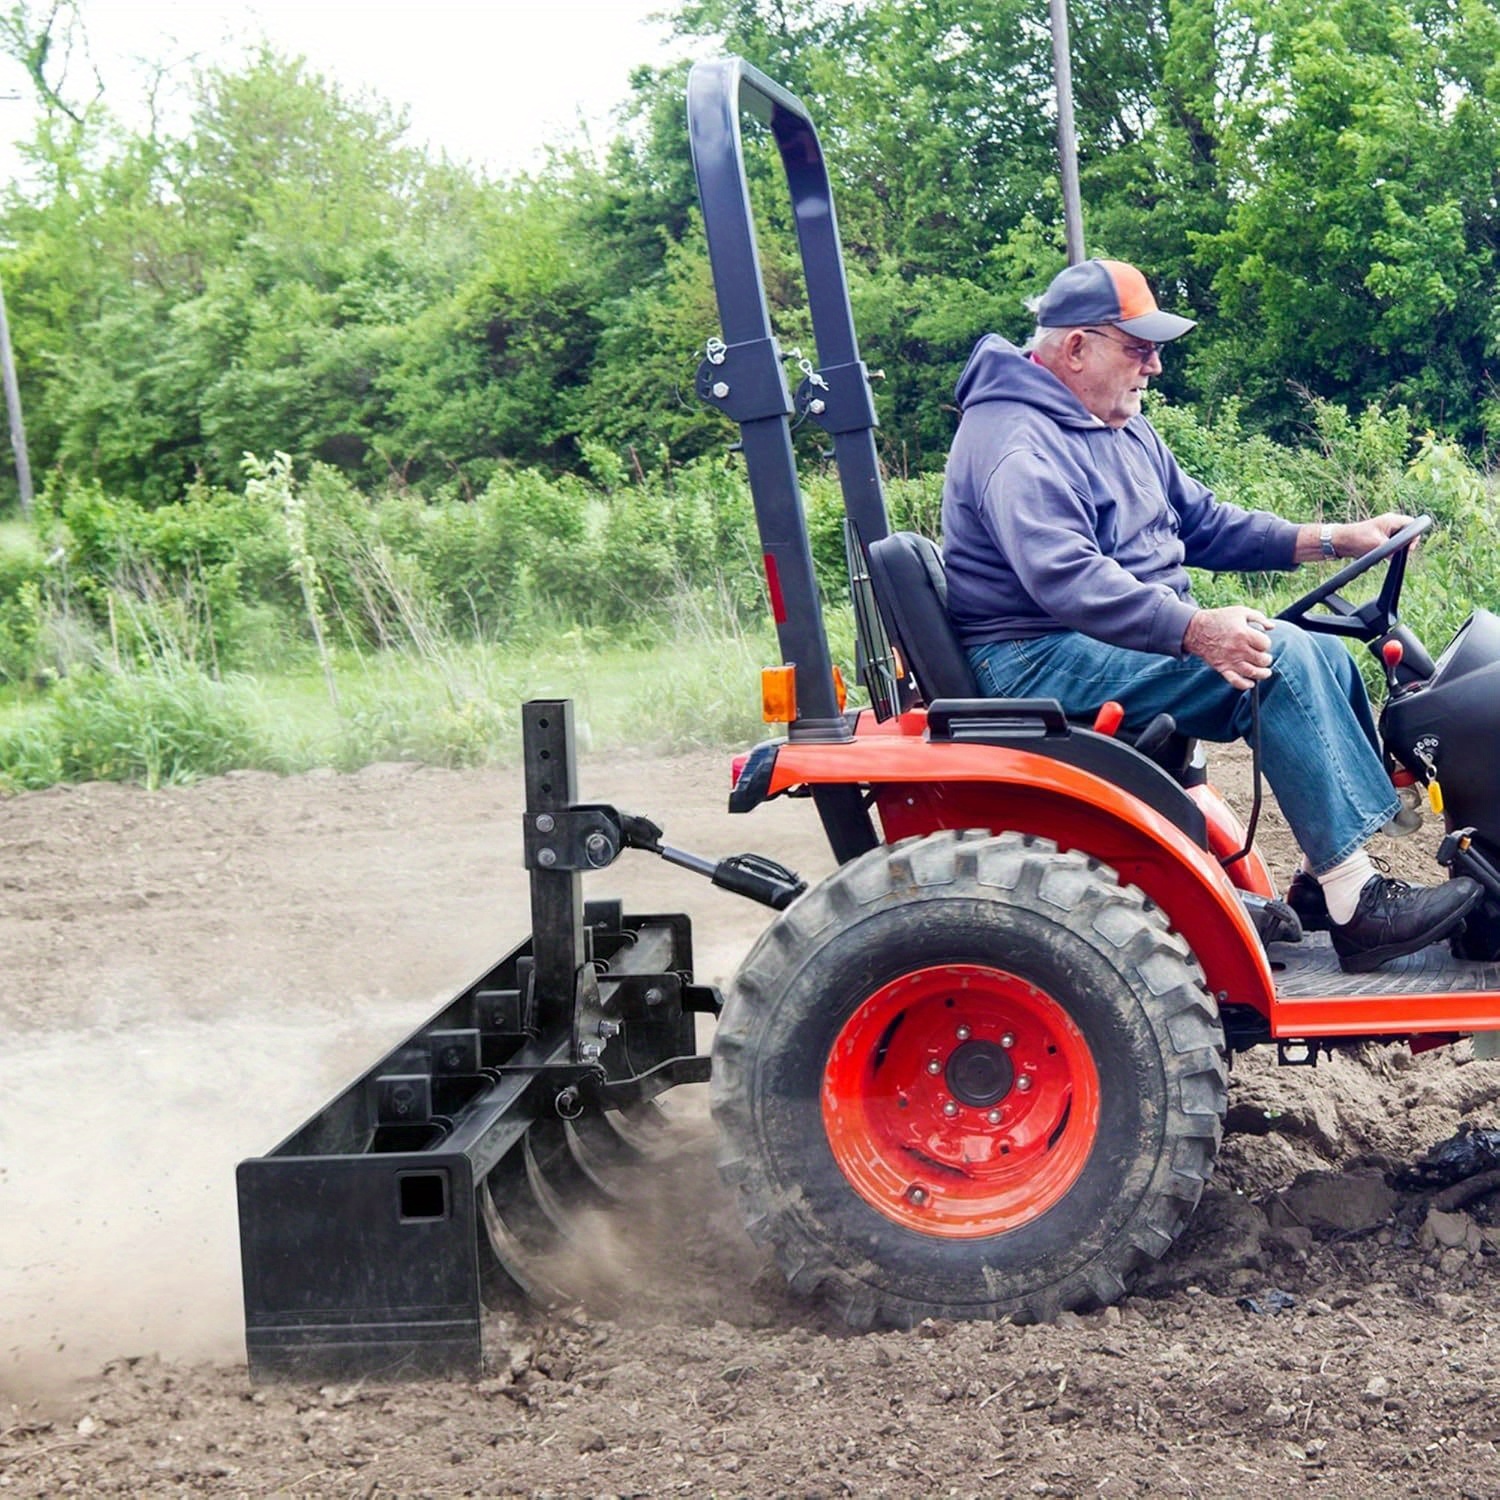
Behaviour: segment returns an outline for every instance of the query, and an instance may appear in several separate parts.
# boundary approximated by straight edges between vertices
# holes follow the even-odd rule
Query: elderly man
[[[1025,351],[992,334],[979,341],[956,388],[962,417],[947,466],[942,514],[950,614],[983,691],[994,696],[1055,697],[1069,713],[1086,715],[1111,698],[1123,704],[1128,731],[1167,711],[1187,736],[1228,742],[1249,732],[1252,688],[1259,693],[1264,773],[1305,856],[1288,897],[1307,927],[1327,927],[1344,969],[1361,972],[1451,934],[1481,895],[1476,882],[1459,878],[1428,889],[1385,878],[1373,869],[1365,844],[1400,808],[1379,752],[1370,705],[1353,659],[1342,644],[1238,605],[1207,610],[1192,600],[1186,566],[1218,570],[1280,570],[1321,558],[1354,558],[1374,548],[1408,521],[1395,513],[1344,525],[1297,524],[1225,503],[1184,473],[1140,409],[1150,377],[1161,371],[1159,346],[1191,330],[1193,321],[1160,310],[1141,272],[1121,261],[1091,260],[1060,272],[1036,305],[1037,331]]]

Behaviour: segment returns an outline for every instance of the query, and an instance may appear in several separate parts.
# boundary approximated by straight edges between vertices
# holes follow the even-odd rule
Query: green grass
[[[439,764],[468,765],[515,759],[519,752],[519,705],[530,698],[571,697],[580,747],[601,749],[629,745],[666,750],[752,741],[766,732],[759,719],[759,670],[776,660],[774,639],[725,635],[626,647],[593,643],[584,632],[572,630],[550,645],[522,647],[475,644],[448,644],[437,658],[400,651],[337,659],[338,707],[331,704],[320,674],[274,676],[259,682],[267,740],[278,738],[288,765],[333,765],[345,768],[381,759],[417,759]]]
[[[753,743],[769,732],[759,717],[759,669],[778,660],[770,628],[759,634],[691,632],[647,645],[618,646],[596,633],[573,629],[525,646],[429,641],[422,650],[335,653],[335,703],[317,665],[255,677],[233,673],[218,681],[177,659],[122,671],[91,671],[64,680],[51,694],[0,701],[0,787],[19,791],[61,781],[128,780],[155,786],[246,767],[292,772],[328,765],[346,771],[380,760],[408,760],[454,767],[513,762],[520,754],[520,704],[533,697],[571,697],[581,750],[636,746],[664,751]]]

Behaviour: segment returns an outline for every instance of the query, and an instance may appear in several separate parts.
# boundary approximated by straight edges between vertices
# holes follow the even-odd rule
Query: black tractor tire
[[[1226,1069],[1222,1024],[1194,957],[1152,902],[1100,862],[1029,835],[975,831],[911,839],[852,860],[778,916],[747,957],[732,986],[714,1038],[712,1096],[723,1178],[737,1191],[751,1236],[772,1246],[792,1290],[824,1299],[853,1326],[910,1326],[927,1317],[1050,1320],[1066,1309],[1110,1304],[1124,1293],[1132,1274],[1172,1245],[1196,1206],[1217,1156],[1225,1107]]]

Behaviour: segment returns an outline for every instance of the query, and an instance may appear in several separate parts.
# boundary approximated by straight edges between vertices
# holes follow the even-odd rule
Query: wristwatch
[[[1338,556],[1333,540],[1333,524],[1325,523],[1320,526],[1319,541],[1322,557],[1326,559],[1334,559]]]

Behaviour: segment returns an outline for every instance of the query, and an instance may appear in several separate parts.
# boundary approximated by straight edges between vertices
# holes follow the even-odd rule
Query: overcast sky
[[[411,137],[499,174],[533,164],[545,144],[576,135],[581,121],[607,133],[609,110],[627,96],[630,69],[681,54],[681,44],[668,45],[668,26],[649,17],[668,7],[669,0],[421,0],[261,0],[239,5],[214,0],[80,0],[90,51],[104,82],[106,103],[132,126],[143,121],[141,57],[156,62],[198,61],[229,62],[263,35],[284,52],[298,54],[351,91],[365,88],[410,111]],[[23,75],[12,65],[0,80],[0,88],[22,99],[0,104],[0,147],[30,134],[31,94]],[[82,71],[73,82],[73,96],[92,92]],[[48,0],[35,0],[33,10],[42,12]]]

